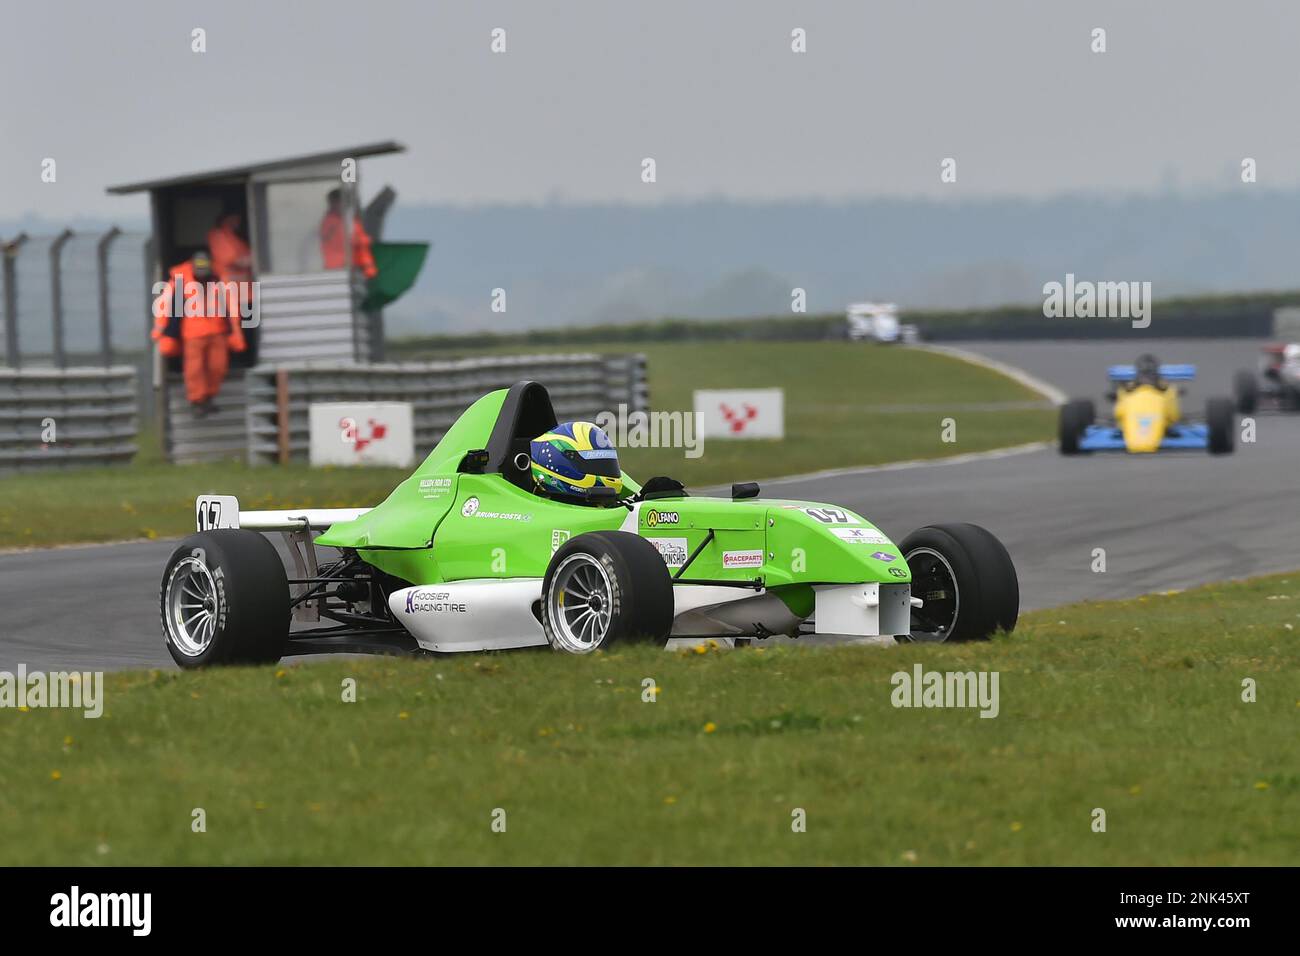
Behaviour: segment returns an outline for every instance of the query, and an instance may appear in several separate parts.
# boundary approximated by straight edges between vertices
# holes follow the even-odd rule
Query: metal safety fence
[[[54,369],[0,369],[0,473],[70,465],[105,464],[128,462],[137,452],[136,438],[138,430],[136,369],[131,366],[102,368]]]
[[[105,231],[87,232],[62,231],[56,235],[18,235],[1,243],[0,298],[3,333],[0,344],[0,365],[10,368],[111,366],[146,351],[152,277],[147,234],[111,228]]]

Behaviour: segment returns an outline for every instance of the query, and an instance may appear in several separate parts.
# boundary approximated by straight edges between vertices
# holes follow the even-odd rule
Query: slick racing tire
[[[1225,454],[1233,452],[1234,442],[1234,403],[1229,398],[1208,398],[1206,409],[1206,421],[1208,429],[1208,437],[1207,448],[1210,454]]]
[[[1239,370],[1236,374],[1234,380],[1234,391],[1236,402],[1236,410],[1242,414],[1251,414],[1257,410],[1259,389],[1257,378],[1253,372],[1246,370]]]
[[[1059,414],[1059,445],[1061,454],[1072,455],[1080,453],[1079,441],[1085,430],[1095,422],[1095,408],[1092,400],[1072,400],[1061,406]]]
[[[554,649],[579,655],[608,647],[615,642],[638,641],[664,646],[671,632],[674,606],[673,588],[665,560],[654,546],[636,534],[618,531],[584,533],[570,539],[554,554],[543,582],[541,621],[547,640]]]
[[[988,640],[995,632],[1013,630],[1018,619],[1019,603],[1018,576],[1007,550],[995,536],[983,528],[969,523],[923,526],[905,538],[899,545],[912,573],[912,596],[922,598],[922,608],[913,608],[910,640],[917,642]]]
[[[163,574],[160,592],[160,613],[164,639],[169,653],[180,667],[190,669],[217,665],[274,663],[285,651],[290,621],[289,590],[284,566],[274,546],[258,532],[235,529],[205,531],[186,538],[170,557]]]

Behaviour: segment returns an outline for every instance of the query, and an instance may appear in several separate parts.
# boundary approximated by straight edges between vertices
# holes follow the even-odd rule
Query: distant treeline
[[[1012,305],[985,309],[932,311],[900,311],[902,321],[918,325],[926,341],[953,341],[983,339],[1083,339],[1128,336],[1165,337],[1266,337],[1272,335],[1273,313],[1278,308],[1300,305],[1300,291],[1179,298],[1154,302],[1150,327],[1136,330],[1129,319],[1045,317],[1041,305]],[[697,340],[822,340],[848,337],[844,313],[723,319],[666,318],[645,322],[552,328],[505,334],[474,334],[402,338],[393,343],[399,351],[496,347],[574,345],[599,345],[611,342],[663,342]]]

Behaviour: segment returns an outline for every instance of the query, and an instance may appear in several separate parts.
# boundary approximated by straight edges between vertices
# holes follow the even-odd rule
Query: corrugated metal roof
[[[112,186],[107,189],[107,193],[119,195],[202,182],[241,179],[257,173],[323,162],[336,161],[351,157],[355,158],[401,152],[406,148],[393,140],[374,143],[250,164],[175,176],[166,178]]]

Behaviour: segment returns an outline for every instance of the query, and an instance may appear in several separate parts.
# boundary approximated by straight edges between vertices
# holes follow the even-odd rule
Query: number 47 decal
[[[239,528],[239,502],[235,496],[200,496],[196,501],[196,526],[199,531],[227,528]]]
[[[845,524],[852,523],[852,520],[846,512],[840,509],[830,508],[806,508],[805,511],[809,516],[821,522],[830,524],[835,523],[840,523]]]

